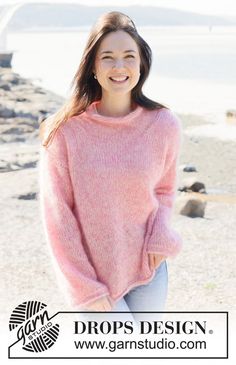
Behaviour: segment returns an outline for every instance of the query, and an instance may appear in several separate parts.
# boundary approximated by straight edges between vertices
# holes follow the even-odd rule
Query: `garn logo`
[[[11,331],[17,328],[17,338],[19,341],[22,340],[23,344],[22,348],[27,351],[34,352],[41,352],[46,350],[53,346],[57,339],[59,334],[59,324],[53,324],[49,317],[46,308],[46,304],[36,301],[29,301],[21,304],[16,307],[13,311],[11,315],[9,323],[9,327],[10,331]]]

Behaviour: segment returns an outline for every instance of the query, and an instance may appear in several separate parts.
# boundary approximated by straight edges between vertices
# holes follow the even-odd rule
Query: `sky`
[[[148,5],[161,7],[172,8],[186,11],[190,11],[202,14],[215,15],[232,16],[236,16],[236,0],[112,0],[112,5],[124,6],[131,5],[141,5],[146,6]],[[62,0],[25,0],[24,2],[30,3],[34,2],[61,3],[78,3],[91,6],[96,5],[96,6],[103,5],[111,5],[111,1],[107,0],[68,0],[70,1]],[[22,2],[23,1],[5,0],[1,0],[1,5],[3,5]],[[145,5],[142,4],[145,3]]]

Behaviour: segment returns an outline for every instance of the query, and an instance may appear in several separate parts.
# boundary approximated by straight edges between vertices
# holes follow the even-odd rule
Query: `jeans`
[[[95,312],[88,314],[86,313],[82,315],[84,319],[99,320],[104,320],[104,318],[111,318],[114,320],[119,319],[125,321],[132,321],[136,325],[138,321],[142,320],[146,321],[151,320],[160,320],[162,317],[162,313],[151,313],[147,314],[143,313],[130,313],[136,311],[164,311],[167,297],[168,287],[168,270],[166,261],[163,261],[157,269],[155,274],[153,278],[149,283],[135,287],[136,288],[132,289],[118,301],[112,309],[111,312],[117,312],[115,311],[126,312],[127,310],[127,313],[118,314],[106,317],[107,312],[99,314]]]

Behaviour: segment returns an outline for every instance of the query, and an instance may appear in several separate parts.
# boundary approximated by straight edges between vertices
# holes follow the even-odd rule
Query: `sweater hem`
[[[84,309],[83,307],[94,302],[95,301],[103,297],[108,296],[109,298],[109,292],[105,292],[98,291],[94,293],[87,298],[83,301],[78,304],[76,303],[77,302],[73,303],[74,308],[75,306],[77,307],[78,305],[79,309],[83,310]]]
[[[131,290],[138,286],[148,284],[154,277],[156,272],[155,268],[151,273],[151,275],[144,279],[135,281],[128,285],[124,291],[120,294],[114,297],[110,296],[110,299],[113,301],[112,306],[113,308],[119,300],[123,298],[124,294],[125,295]]]

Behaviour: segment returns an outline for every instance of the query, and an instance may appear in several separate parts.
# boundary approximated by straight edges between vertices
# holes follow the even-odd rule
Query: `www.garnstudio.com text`
[[[206,349],[206,341],[175,341],[159,336],[156,341],[145,338],[138,340],[96,341],[74,341],[75,348],[79,350],[84,349],[94,349],[98,350],[107,349],[111,352],[123,349],[202,349]],[[174,321],[155,321],[151,322],[147,321],[139,321],[139,335],[152,334],[158,335],[173,334],[183,334],[187,335],[194,334],[206,334],[207,329],[207,325],[206,321],[201,322],[197,321],[183,321],[185,322],[178,321],[172,322]],[[74,334],[79,335],[86,334],[97,335],[101,334],[105,335],[132,334],[134,333],[133,323],[129,321],[124,322],[118,321],[104,321],[100,323],[93,321],[89,321],[85,322],[81,321],[74,321]]]
[[[109,340],[108,342],[104,341],[74,341],[75,348],[80,350],[85,349],[91,350],[94,349],[98,350],[107,349],[111,352],[118,350],[122,350],[145,349],[157,349],[161,350],[186,349],[192,350],[201,349],[206,349],[206,341],[182,341],[176,342],[178,341],[169,340],[166,338],[162,338],[157,341],[146,339],[137,341],[133,340],[121,341],[122,340],[116,341]]]

